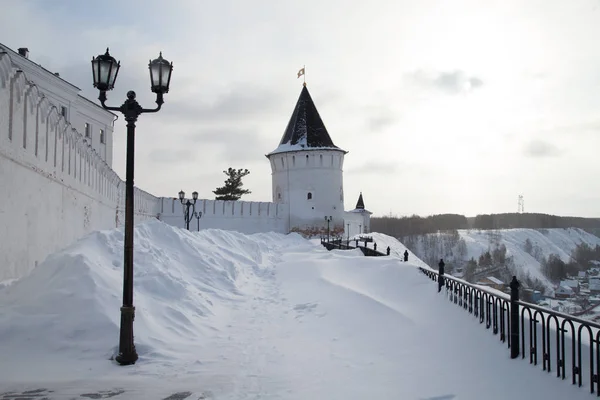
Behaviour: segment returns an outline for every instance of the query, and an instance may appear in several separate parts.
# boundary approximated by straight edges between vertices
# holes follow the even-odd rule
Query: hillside
[[[109,360],[117,345],[122,274],[123,230],[96,232],[46,260],[29,276],[0,288],[0,390],[20,392],[24,395],[3,397],[62,399],[79,398],[148,399],[372,399],[482,399],[497,400],[509,398],[589,398],[588,390],[557,380],[521,360],[510,360],[505,346],[470,315],[438,294],[434,283],[417,269],[413,255],[406,264],[395,257],[365,257],[358,251],[330,251],[295,234],[285,235],[270,233],[249,235],[219,230],[191,232],[171,227],[156,220],[135,226],[135,341],[140,358],[135,366],[121,368]],[[389,237],[375,235],[399,253],[404,247]],[[473,367],[466,375],[463,368],[457,368],[456,360]]]
[[[468,260],[472,258],[478,262],[481,255],[488,251],[493,254],[495,249],[499,249],[503,245],[507,248],[503,257],[510,261],[510,266],[521,280],[539,281],[549,293],[553,290],[553,285],[542,271],[541,261],[548,258],[552,253],[558,256],[565,262],[569,262],[572,251],[582,242],[593,247],[600,244],[600,238],[578,228],[562,229],[513,229],[484,231],[480,230],[459,230],[454,233],[442,233],[408,236],[400,239],[419,257],[430,265],[435,267],[439,258],[444,258],[450,270],[454,269],[455,275],[462,276]],[[527,240],[531,243],[531,248],[527,249]]]
[[[481,229],[486,230],[523,228],[527,229],[580,228],[594,234],[600,234],[600,218],[591,218],[560,216],[537,213],[502,213],[498,214],[483,214],[472,217],[468,217],[458,214],[440,214],[423,217],[416,215],[400,217],[391,216],[371,217],[371,230],[384,233],[396,237],[409,235],[433,233],[440,231],[444,231],[464,229]]]

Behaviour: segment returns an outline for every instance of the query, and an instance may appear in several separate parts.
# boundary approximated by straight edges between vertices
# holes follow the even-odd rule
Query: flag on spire
[[[305,75],[305,67],[303,67],[303,68],[299,70],[297,74],[297,78],[299,78],[304,75]]]

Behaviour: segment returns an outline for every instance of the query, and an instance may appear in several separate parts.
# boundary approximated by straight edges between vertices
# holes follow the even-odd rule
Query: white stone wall
[[[0,44],[0,54],[5,53],[5,59],[2,63],[7,63],[13,69],[21,70],[31,84],[25,100],[32,106],[38,106],[30,101],[29,97],[35,90],[48,100],[56,109],[57,113],[61,116],[64,107],[66,121],[81,134],[85,135],[85,124],[89,123],[91,136],[88,140],[92,147],[107,164],[112,167],[113,139],[113,122],[115,118],[114,114],[99,107],[89,100],[79,95],[80,89],[35,63],[33,60],[20,55],[9,48]],[[100,130],[104,130],[105,136],[104,144],[100,140]],[[90,85],[91,83],[91,70],[90,72]],[[35,57],[34,53],[29,57]]]
[[[333,216],[331,227],[338,227],[343,230],[344,211],[343,172],[344,151],[334,150],[308,150],[306,151],[296,151],[274,154],[269,157],[272,173],[273,202],[287,204],[289,208],[289,227],[302,229],[313,226],[326,226],[324,216]]]
[[[38,85],[33,83],[25,72],[14,67],[8,53],[0,53],[0,280],[23,277],[48,255],[70,244],[89,232],[120,226],[124,221],[124,183],[82,136],[60,113],[58,108]],[[156,217],[158,213],[158,198],[136,188],[135,210],[137,221]]]
[[[227,201],[200,199],[195,203],[195,210],[202,213],[199,223],[200,229],[206,229],[213,228],[238,231],[247,234],[272,231],[282,233],[288,233],[288,215],[286,205],[267,202]],[[184,209],[179,199],[169,198],[160,198],[159,219],[171,225],[184,228]],[[191,219],[190,230],[198,231],[198,221],[195,217]]]

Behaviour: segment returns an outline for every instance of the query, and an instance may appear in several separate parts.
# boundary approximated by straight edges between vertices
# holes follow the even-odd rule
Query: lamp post
[[[143,113],[153,113],[159,111],[164,102],[163,95],[169,91],[169,87],[173,65],[159,55],[157,59],[150,61],[149,66],[152,92],[156,93],[156,101],[157,107],[153,109],[144,109],[136,100],[136,95],[134,91],[127,91],[127,100],[119,107],[110,107],[105,104],[107,99],[106,92],[113,89],[121,63],[111,56],[107,47],[106,53],[92,58],[93,86],[99,90],[99,99],[103,108],[107,110],[121,112],[124,116],[127,123],[126,176],[125,217],[124,259],[123,303],[120,310],[121,314],[119,348],[119,353],[115,358],[120,365],[132,365],[139,359],[134,345],[133,326],[135,309],[133,305],[133,248],[134,204],[134,164],[135,142],[135,124],[139,115]]]
[[[199,232],[199,223],[201,216],[202,218],[202,213],[201,211],[199,212],[195,212],[194,215],[196,217],[197,221],[197,229]]]
[[[327,240],[329,243],[330,239],[330,223],[332,220],[332,216],[324,216],[326,222],[327,220]]]
[[[179,198],[184,208],[184,216],[185,226],[188,231],[189,229],[190,221],[195,215],[195,205],[198,198],[198,192],[194,191],[192,194],[192,198],[193,202],[188,199],[184,204],[185,197],[185,193],[183,190],[179,192]],[[190,207],[192,207],[192,211],[190,214]]]

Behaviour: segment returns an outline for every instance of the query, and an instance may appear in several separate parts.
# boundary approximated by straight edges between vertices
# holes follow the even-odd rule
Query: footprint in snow
[[[302,317],[308,313],[311,313],[317,308],[318,304],[316,303],[302,303],[304,304],[299,304],[295,305],[293,309],[297,314],[295,318],[298,319]],[[319,314],[314,314],[319,317],[323,317],[326,313],[317,313]]]

